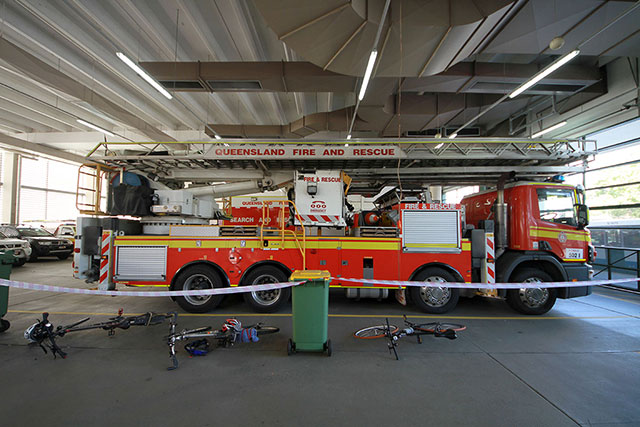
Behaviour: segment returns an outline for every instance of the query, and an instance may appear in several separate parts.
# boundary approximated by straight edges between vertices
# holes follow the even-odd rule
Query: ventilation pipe
[[[275,173],[260,179],[255,179],[200,187],[188,188],[187,190],[197,197],[213,196],[213,198],[218,198],[248,194],[270,190],[276,190],[292,180],[292,173]]]
[[[504,187],[506,182],[514,176],[513,172],[509,173],[503,173],[500,177],[497,184],[497,197],[494,206],[494,212],[496,232],[495,240],[496,244],[496,250],[495,257],[498,258],[505,252],[508,245],[508,206],[505,202],[504,193]]]
[[[202,187],[189,188],[187,190],[195,196],[203,197],[204,196],[212,196],[215,198],[219,198],[253,193],[262,191],[261,181],[255,180],[249,180],[247,181],[235,182]]]

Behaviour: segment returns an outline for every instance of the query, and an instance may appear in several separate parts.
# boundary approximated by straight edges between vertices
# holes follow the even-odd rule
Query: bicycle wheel
[[[431,323],[419,324],[412,327],[416,330],[431,333],[447,330],[461,331],[466,329],[466,326],[459,324],[452,323],[446,322],[429,322]]]
[[[389,329],[392,334],[398,331],[398,327],[390,324],[388,328],[387,325],[377,325],[364,328],[357,331],[353,334],[355,338],[364,339],[374,339],[384,337]]]
[[[262,325],[259,325],[255,327],[255,328],[259,336],[261,335],[272,334],[280,331],[278,327]]]

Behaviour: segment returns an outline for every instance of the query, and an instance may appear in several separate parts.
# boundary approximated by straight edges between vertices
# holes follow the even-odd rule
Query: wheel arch
[[[416,276],[426,269],[435,267],[436,268],[440,268],[450,273],[455,277],[456,281],[465,282],[462,276],[456,269],[451,266],[447,264],[436,262],[424,264],[419,267],[411,274],[409,279],[410,281],[414,280]]]
[[[496,262],[497,278],[497,282],[509,282],[511,277],[518,271],[524,268],[533,268],[545,271],[556,281],[564,281],[568,280],[566,271],[560,262],[554,256],[547,254],[542,254],[535,252],[525,252],[521,253],[515,252],[507,252],[500,257]]]
[[[292,272],[287,266],[280,262],[272,260],[264,260],[255,263],[245,270],[241,277],[239,283],[241,286],[246,284],[246,278],[256,269],[265,266],[272,266],[280,270],[287,275],[287,279],[291,276]]]
[[[173,276],[169,289],[174,291],[176,283],[176,278],[186,269],[190,267],[195,266],[202,265],[213,269],[217,273],[224,283],[224,287],[230,287],[230,282],[228,277],[222,268],[218,265],[210,261],[206,260],[196,260],[185,264],[178,269]],[[175,301],[175,297],[172,296],[171,299]]]

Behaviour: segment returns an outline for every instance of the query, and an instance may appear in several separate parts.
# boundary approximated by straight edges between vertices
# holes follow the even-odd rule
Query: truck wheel
[[[217,273],[207,266],[199,265],[195,265],[187,268],[177,276],[173,290],[194,290],[218,288],[224,287],[224,282]],[[176,297],[176,301],[178,305],[188,312],[197,313],[202,313],[210,311],[219,305],[223,299],[223,295],[205,295],[201,296],[192,296]]]
[[[412,286],[409,291],[412,299],[418,308],[427,313],[444,313],[453,309],[457,304],[459,297],[459,291],[457,288],[437,287],[422,287]],[[417,275],[413,280],[427,282],[436,282],[443,283],[456,281],[452,274],[443,269],[432,267],[424,270]]]
[[[247,292],[243,294],[245,302],[258,312],[274,312],[286,304],[290,297],[291,293],[291,288],[283,288],[265,291]],[[249,274],[244,281],[243,285],[253,285],[274,283],[287,282],[288,280],[286,273],[276,267],[267,265],[258,267]]]
[[[508,290],[506,300],[510,307],[523,314],[538,315],[548,312],[554,306],[557,296],[557,290],[553,288],[524,288]],[[533,268],[526,268],[517,272],[511,277],[510,282],[534,283],[547,282],[553,281],[552,277],[544,271]]]
[[[16,259],[16,260],[13,264],[14,268],[15,267],[23,266],[26,263],[27,259],[25,256],[24,258],[20,258]]]

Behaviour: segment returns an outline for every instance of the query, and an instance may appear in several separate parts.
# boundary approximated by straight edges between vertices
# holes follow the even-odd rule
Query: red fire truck
[[[97,280],[102,285],[162,286],[174,290],[193,290],[268,283],[286,282],[293,270],[310,269],[331,271],[333,288],[345,288],[349,298],[384,298],[398,286],[366,283],[366,279],[436,282],[440,287],[408,287],[409,299],[426,313],[444,313],[454,308],[460,296],[484,295],[505,298],[514,309],[526,314],[542,314],[551,309],[557,297],[568,298],[590,294],[589,286],[556,289],[530,288],[505,292],[478,289],[472,282],[537,282],[565,280],[589,280],[589,261],[593,259],[587,224],[588,211],[575,187],[549,182],[507,182],[506,177],[500,180],[497,190],[466,197],[461,204],[436,203],[419,198],[388,201],[375,209],[349,213],[345,201],[345,176],[339,171],[295,172],[289,193],[292,199],[241,198],[230,212],[234,216],[215,225],[166,221],[166,226],[159,226],[162,216],[140,225],[131,220],[79,218],[75,263],[75,277]],[[244,299],[257,312],[277,311],[290,297],[290,288],[269,291],[244,293]],[[223,296],[189,296],[175,298],[182,308],[191,312],[207,312],[220,304]],[[156,205],[152,212],[184,212],[185,208],[178,205]],[[445,282],[467,282],[470,288],[448,288]],[[361,283],[347,282],[340,278],[364,279]],[[187,206],[194,207],[197,201],[189,197]],[[177,190],[180,197],[185,197],[186,190]]]

